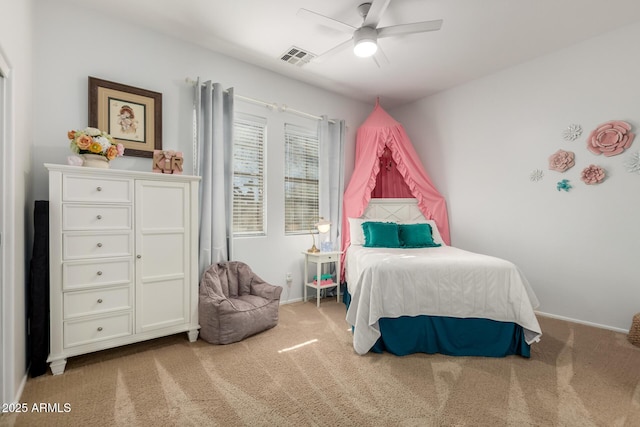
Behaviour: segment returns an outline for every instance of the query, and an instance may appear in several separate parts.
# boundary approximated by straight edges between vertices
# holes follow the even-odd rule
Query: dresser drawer
[[[64,174],[62,181],[62,201],[87,202],[100,202],[123,203],[132,202],[132,197],[133,181],[126,179],[117,179],[105,177],[90,177],[79,175],[68,175]]]
[[[132,236],[131,232],[122,232],[116,233],[112,232],[108,234],[104,233],[100,234],[76,232],[77,233],[63,233],[63,260],[113,257],[118,256],[130,256],[132,253]]]
[[[131,308],[131,289],[129,285],[125,287],[111,287],[86,291],[81,291],[65,292],[63,296],[63,302],[64,318],[68,319],[76,317],[99,314],[116,311],[126,310]]]
[[[101,230],[127,230],[131,229],[131,206],[121,205],[85,205],[63,204],[62,211],[62,223],[63,231],[69,231],[90,230],[94,231]]]
[[[118,314],[85,320],[65,321],[63,327],[64,343],[64,347],[70,347],[102,341],[132,334],[132,321],[130,312],[126,312]]]
[[[72,290],[74,289],[108,285],[127,284],[131,282],[132,278],[132,258],[121,258],[113,260],[104,260],[89,262],[69,262],[63,263],[62,270],[62,286],[64,290]]]

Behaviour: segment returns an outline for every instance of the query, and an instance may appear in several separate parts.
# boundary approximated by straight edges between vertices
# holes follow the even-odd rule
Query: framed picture
[[[124,156],[132,156],[153,158],[154,150],[162,150],[162,94],[160,93],[108,81],[89,76],[89,126],[97,128],[110,134],[118,143],[122,143],[125,148]]]

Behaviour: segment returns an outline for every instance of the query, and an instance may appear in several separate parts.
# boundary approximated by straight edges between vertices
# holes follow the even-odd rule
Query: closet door
[[[190,289],[190,263],[188,259],[190,243],[189,187],[186,183],[149,180],[136,180],[135,193],[135,227],[136,297],[136,333],[182,325],[189,323],[190,317],[189,303]]]

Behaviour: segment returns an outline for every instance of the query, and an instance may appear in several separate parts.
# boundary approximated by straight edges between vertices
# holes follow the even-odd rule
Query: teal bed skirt
[[[400,356],[416,353],[425,353],[432,354],[437,353],[454,356],[470,356],[503,357],[510,355],[518,355],[530,358],[530,345],[526,343],[523,329],[520,325],[510,322],[501,322],[488,319],[474,318],[460,318],[422,315],[413,317],[407,316],[396,318],[380,318],[379,325],[381,336],[369,351],[377,353],[387,352]],[[345,287],[343,299],[348,309],[351,297]]]

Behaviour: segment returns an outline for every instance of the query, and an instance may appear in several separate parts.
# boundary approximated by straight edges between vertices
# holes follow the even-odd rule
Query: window
[[[285,123],[285,234],[292,234],[307,233],[311,231],[314,223],[318,220],[319,205],[318,176],[318,138],[317,129],[312,129]]]
[[[264,235],[266,221],[265,216],[265,153],[266,119],[260,117],[236,113],[234,124],[233,189],[233,231],[235,236]]]

